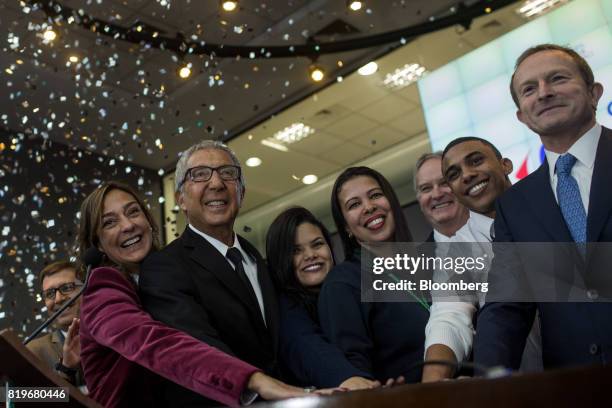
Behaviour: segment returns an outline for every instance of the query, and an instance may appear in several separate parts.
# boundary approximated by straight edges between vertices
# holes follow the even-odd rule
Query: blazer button
[[[592,289],[587,291],[587,297],[592,300],[596,300],[598,298],[598,294],[597,290]]]
[[[591,355],[595,355],[598,354],[599,350],[599,348],[597,344],[591,344],[589,348],[589,351]]]

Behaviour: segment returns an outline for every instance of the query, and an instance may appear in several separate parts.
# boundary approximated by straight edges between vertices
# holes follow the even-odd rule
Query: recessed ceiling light
[[[347,4],[349,8],[353,11],[357,11],[361,9],[363,5],[363,2],[361,1],[351,0],[347,0]]]
[[[230,12],[235,10],[237,8],[238,2],[234,0],[235,1],[229,0],[222,0],[221,3],[223,10]]]
[[[245,164],[250,167],[256,167],[262,164],[262,160],[260,158],[256,157],[251,157],[246,160]]]
[[[261,140],[261,144],[268,147],[272,148],[276,150],[284,152],[288,152],[289,150],[287,147],[279,142],[275,142],[273,138],[269,138]]]
[[[325,72],[324,71],[320,66],[316,65],[311,65],[309,69],[310,78],[315,82],[319,82],[323,80],[325,76]]]
[[[183,79],[186,79],[190,77],[192,72],[191,69],[191,63],[181,66],[178,72],[179,77]]]
[[[363,76],[366,76],[374,74],[378,70],[378,66],[376,62],[372,61],[358,69],[358,73]]]
[[[273,136],[275,140],[284,144],[291,144],[299,141],[307,137],[315,132],[315,130],[309,126],[303,123],[299,122],[291,125],[277,132]]]
[[[392,73],[387,74],[384,79],[383,83],[387,88],[394,89],[400,89],[405,87],[415,82],[427,72],[426,68],[416,63],[411,64],[407,64],[402,67],[397,69]]]
[[[305,175],[302,179],[302,183],[309,185],[317,182],[318,181],[318,177],[317,176],[313,174],[308,174],[310,175]]]
[[[567,2],[569,0],[526,0],[521,7],[516,12],[526,18],[529,18],[541,15],[549,11],[553,8]]]

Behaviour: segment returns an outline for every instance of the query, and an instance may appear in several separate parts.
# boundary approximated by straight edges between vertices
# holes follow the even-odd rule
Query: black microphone
[[[91,269],[100,263],[104,254],[95,247],[91,247],[83,254],[83,263],[87,266],[85,279],[83,285],[76,295],[74,296],[65,303],[50,317],[27,337],[25,339],[22,344],[25,346],[32,340],[37,337],[39,333],[52,323],[58,316],[75,302],[83,293],[87,286]]]

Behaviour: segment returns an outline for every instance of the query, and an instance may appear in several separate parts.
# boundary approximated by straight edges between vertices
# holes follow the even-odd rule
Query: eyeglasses
[[[42,297],[47,300],[54,300],[58,290],[62,295],[69,295],[78,287],[83,285],[80,283],[74,282],[70,282],[61,285],[57,288],[50,288],[46,290],[42,291]]]
[[[188,179],[194,182],[204,182],[210,180],[214,171],[216,171],[221,179],[225,181],[234,181],[240,178],[241,171],[240,167],[233,165],[224,165],[215,168],[207,166],[198,166],[188,169],[183,180],[180,184],[179,187],[183,185]]]

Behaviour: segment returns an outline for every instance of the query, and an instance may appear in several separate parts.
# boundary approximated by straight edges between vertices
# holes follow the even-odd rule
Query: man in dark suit
[[[232,231],[245,191],[245,184],[238,159],[228,147],[219,142],[207,140],[199,143],[186,150],[177,164],[175,185],[177,202],[187,217],[188,225],[183,234],[164,249],[147,257],[141,268],[140,287],[144,307],[155,319],[181,330],[225,352],[241,359],[272,375],[277,373],[276,353],[278,320],[277,301],[271,280],[262,257],[252,245]],[[167,381],[165,393],[169,404],[176,406],[190,406],[211,403],[200,396]],[[277,394],[263,397],[295,396],[302,390],[277,382],[271,385]],[[268,385],[273,379],[267,377]]]
[[[545,149],[546,159],[540,168],[508,190],[498,201],[495,223],[495,242],[576,242],[612,242],[612,196],[609,190],[612,183],[612,131],[596,123],[596,106],[603,92],[602,85],[594,81],[593,73],[584,59],[571,49],[554,45],[545,44],[528,49],[518,59],[510,87],[513,98],[518,108],[517,118],[539,135]],[[535,312],[540,311],[543,361],[545,368],[575,365],[610,363],[612,356],[612,304],[598,302],[598,292],[591,286],[588,277],[599,272],[592,262],[594,254],[589,249],[571,260],[586,265],[584,298],[577,302],[528,302],[519,303],[495,302],[485,304],[478,318],[475,351],[475,362],[489,366],[498,364],[517,369]],[[534,267],[535,259],[521,259],[522,267],[511,270],[513,276],[536,276],[545,272]],[[576,245],[576,255],[584,245]]]

